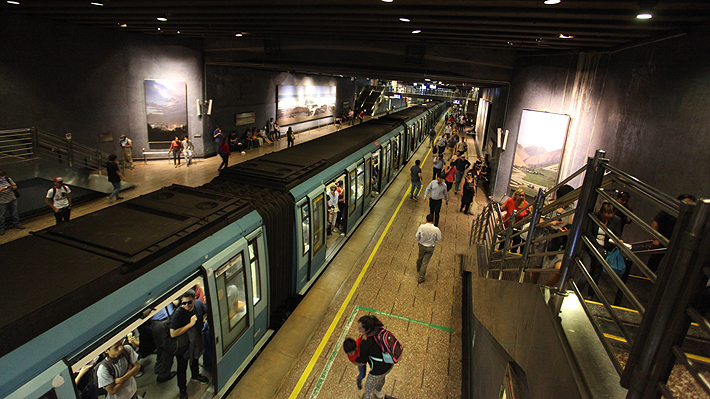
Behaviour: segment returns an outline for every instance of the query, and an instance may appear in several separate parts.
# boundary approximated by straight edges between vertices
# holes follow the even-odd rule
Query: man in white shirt
[[[54,186],[48,190],[45,200],[48,206],[53,209],[57,225],[63,222],[69,222],[72,204],[71,191],[68,186],[64,185],[62,177],[55,177],[53,181]]]
[[[330,188],[330,192],[328,196],[328,204],[327,202],[328,210],[328,218],[329,224],[327,230],[327,235],[332,235],[332,229],[335,227],[337,218],[336,217],[336,211],[338,204],[339,195],[334,184]]]
[[[427,186],[424,197],[426,203],[427,197],[431,198],[429,203],[430,213],[433,217],[434,226],[438,226],[441,207],[444,198],[446,201],[446,205],[448,205],[449,199],[447,186],[444,182],[444,178],[443,174],[440,174]]]
[[[419,226],[416,236],[418,241],[418,248],[419,248],[417,261],[418,283],[420,284],[424,282],[428,264],[434,251],[436,242],[441,241],[442,237],[440,229],[433,224],[434,216],[430,214],[426,216],[426,223]]]
[[[106,399],[128,399],[137,398],[137,385],[134,377],[140,370],[140,365],[137,354],[130,345],[124,345],[121,339],[104,352],[107,356],[97,367],[98,388],[104,388],[107,392]]]

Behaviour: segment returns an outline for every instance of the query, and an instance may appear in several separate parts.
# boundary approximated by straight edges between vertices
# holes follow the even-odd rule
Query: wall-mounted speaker
[[[208,102],[208,108],[206,113],[207,115],[211,115],[213,101],[211,98]]]
[[[201,103],[199,99],[196,100],[197,108],[197,116],[201,116],[202,115],[201,108]]]

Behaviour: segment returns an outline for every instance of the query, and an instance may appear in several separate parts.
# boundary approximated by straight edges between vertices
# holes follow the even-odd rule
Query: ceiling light
[[[646,20],[651,19],[653,17],[651,13],[640,13],[635,17],[638,19]]]
[[[244,35],[241,33],[237,33],[236,32],[235,37],[241,37]]]
[[[544,3],[544,4],[551,5],[558,4],[562,1],[560,0],[545,0]]]
[[[159,27],[156,29],[159,31],[162,29]]]
[[[176,31],[176,34],[180,34],[180,31]]]
[[[570,39],[575,37],[572,35],[567,35],[561,34],[560,33],[559,38],[564,39]]]
[[[410,19],[406,18],[399,18],[400,21],[405,22],[410,22]]]
[[[389,3],[393,2],[393,0],[381,0],[384,2]]]
[[[89,4],[96,6],[104,6],[104,4],[97,2],[92,2]]]
[[[421,30],[414,30],[413,29],[412,34],[417,34],[421,33]]]
[[[431,81],[431,79],[427,78],[425,78],[425,81]]]
[[[163,17],[157,17],[158,22],[159,21],[163,21],[161,22],[167,21],[167,18]]]
[[[8,0],[7,3],[9,4],[18,5],[21,4],[17,1],[14,1]]]
[[[124,23],[122,24],[119,23],[120,27],[125,27],[123,28],[127,27],[127,24]]]
[[[512,42],[508,41],[507,44],[512,46],[514,44]]]

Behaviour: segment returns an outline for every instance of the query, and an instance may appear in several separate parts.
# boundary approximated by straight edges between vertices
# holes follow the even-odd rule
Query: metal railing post
[[[68,166],[70,167],[74,167],[73,150],[72,139],[68,137],[65,138],[65,139],[67,154]]]
[[[540,208],[541,208],[544,196],[542,189],[539,189],[538,193],[535,200],[536,202],[533,208],[531,217],[531,221],[529,225],[528,233],[526,243],[524,246],[523,253],[521,261],[519,283],[523,283],[524,280],[526,264],[528,260],[536,226],[540,217]]]
[[[568,237],[568,241],[565,253],[562,262],[560,270],[561,277],[556,288],[558,292],[564,292],[567,281],[571,274],[570,272],[573,268],[575,258],[579,257],[583,249],[583,245],[581,241],[581,237],[586,230],[589,220],[587,214],[594,209],[596,198],[596,188],[600,186],[604,175],[604,165],[608,160],[604,158],[605,152],[602,150],[597,150],[594,158],[588,159],[588,164],[578,202],[578,205],[573,224]]]

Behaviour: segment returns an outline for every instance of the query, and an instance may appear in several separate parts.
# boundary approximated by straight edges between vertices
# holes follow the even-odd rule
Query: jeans
[[[358,374],[357,380],[360,381],[364,379],[366,375],[366,366],[364,365],[360,366],[358,366],[359,376]]]
[[[464,170],[460,171],[457,170],[455,179],[454,188],[456,192],[459,190],[460,183],[463,179],[464,174]]]
[[[111,182],[111,183],[113,186],[113,191],[110,193],[109,198],[115,197],[116,199],[120,199],[119,194],[121,186],[120,180],[119,182]]]
[[[12,223],[16,226],[20,226],[19,214],[17,204],[17,198],[7,203],[0,203],[0,231],[5,231],[5,218],[6,210],[11,215]]]
[[[56,211],[54,214],[56,222],[57,226],[58,225],[64,222],[68,222],[70,219],[71,208],[70,207],[66,207],[64,208],[60,208],[57,213]]]
[[[429,147],[430,147],[434,146],[435,136],[430,136],[430,138]]]
[[[438,227],[439,220],[442,203],[443,199],[440,199],[436,200],[432,198],[431,197],[429,203],[430,211],[430,215],[431,213],[434,217],[434,225]]]
[[[176,356],[178,365],[177,368],[177,376],[178,386],[180,391],[185,391],[187,388],[187,372],[188,360],[183,357],[183,355]],[[188,362],[190,362],[191,376],[193,378],[199,376],[199,363],[198,359],[192,359]]]
[[[180,158],[181,152],[178,150],[172,150],[172,153],[175,166],[176,165],[180,165],[181,160]]]
[[[223,154],[225,153],[220,152],[219,154],[222,159],[222,162],[219,167],[218,170],[221,170],[228,167],[229,155]]]
[[[417,198],[421,190],[422,185],[421,181],[413,182],[415,181],[411,182],[412,187],[410,191],[410,197],[415,198]]]

